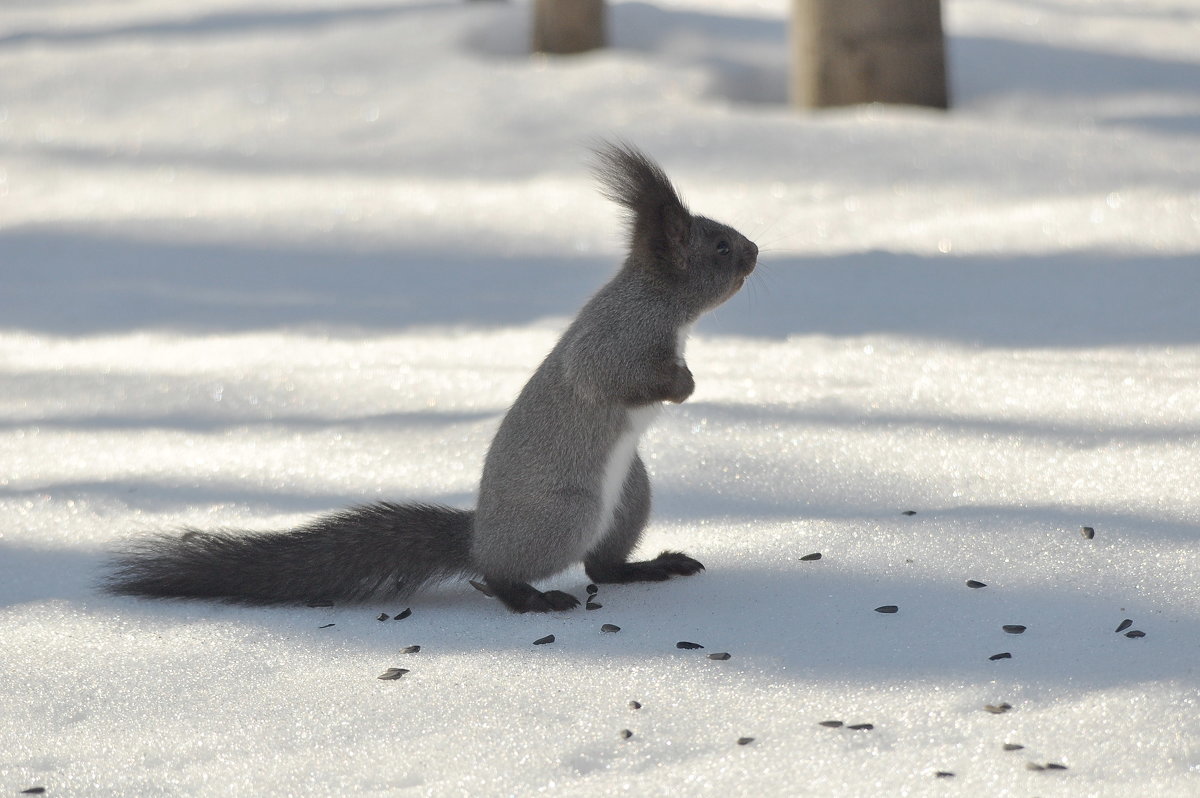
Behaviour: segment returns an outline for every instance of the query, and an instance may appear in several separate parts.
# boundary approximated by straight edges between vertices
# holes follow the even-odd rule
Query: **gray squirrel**
[[[733,297],[756,266],[758,247],[734,229],[687,211],[662,168],[628,143],[605,143],[598,147],[595,171],[606,197],[625,207],[629,216],[630,251],[620,271],[588,301],[526,385],[503,419],[486,456],[475,511],[428,504],[375,503],[328,514],[295,529],[280,532],[202,531],[191,529],[139,538],[115,554],[103,586],[110,593],[154,597],[204,598],[246,604],[309,604],[405,597],[428,583],[453,578],[482,578],[485,590],[517,613],[570,610],[580,603],[572,594],[555,590],[543,592],[531,585],[582,562],[589,578],[598,584],[658,581],[703,570],[703,564],[681,552],[665,551],[649,561],[627,561],[646,525],[652,499],[646,468],[637,453],[638,440],[666,402],[683,403],[696,385],[683,357],[687,332],[700,315]]]

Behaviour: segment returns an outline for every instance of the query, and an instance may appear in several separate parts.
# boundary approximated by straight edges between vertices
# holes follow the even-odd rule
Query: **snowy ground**
[[[1193,0],[949,0],[946,5],[955,111],[872,107],[800,114],[785,108],[785,1],[612,2],[615,48],[573,60],[524,57],[526,5],[447,2],[6,0],[0,8],[0,762],[0,793],[44,785],[48,795],[804,795],[1175,796],[1200,793],[1200,4]],[[688,350],[698,392],[665,415],[642,444],[657,492],[646,550],[681,547],[708,565],[706,574],[669,584],[601,589],[601,611],[515,617],[462,583],[411,600],[411,618],[377,621],[405,606],[267,610],[106,598],[92,589],[106,546],[133,533],[187,524],[275,528],[360,500],[422,498],[469,505],[490,431],[566,320],[622,257],[618,216],[590,185],[584,145],[602,135],[623,135],[659,158],[697,211],[735,224],[764,248],[762,266],[745,290],[699,326]],[[581,593],[587,578],[574,570],[546,585]],[[412,669],[399,682],[375,679],[389,666]],[[1113,632],[1128,617],[1143,638]]]

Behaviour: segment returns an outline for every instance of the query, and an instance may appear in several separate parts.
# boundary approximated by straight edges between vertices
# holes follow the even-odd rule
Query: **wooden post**
[[[603,47],[606,43],[605,6],[604,0],[535,0],[532,49],[536,52],[556,54],[572,54]]]
[[[875,102],[919,105],[948,108],[948,96],[940,0],[792,0],[791,38],[792,58],[791,92],[793,105],[810,108]]]

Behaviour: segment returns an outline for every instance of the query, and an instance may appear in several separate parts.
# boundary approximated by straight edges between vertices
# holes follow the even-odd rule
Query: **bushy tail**
[[[291,531],[273,532],[204,531],[185,529],[179,534],[160,534],[136,541],[117,553],[102,587],[110,593],[154,597],[205,598],[245,604],[300,604],[326,602],[356,602],[407,595],[427,583],[474,574],[469,554],[474,512],[433,505],[380,503],[332,513]]]

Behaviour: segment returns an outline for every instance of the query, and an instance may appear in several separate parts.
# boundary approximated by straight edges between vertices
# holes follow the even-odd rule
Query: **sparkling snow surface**
[[[954,111],[868,106],[804,114],[787,109],[785,0],[611,2],[615,48],[573,59],[525,57],[528,5],[449,2],[5,0],[0,18],[0,792],[90,796],[261,795],[1178,796],[1200,793],[1200,5],[1194,0],[946,0]],[[344,505],[383,498],[472,503],[483,454],[500,415],[579,305],[623,257],[620,218],[588,176],[586,144],[615,134],[658,157],[695,211],[735,225],[763,247],[762,265],[739,295],[697,325],[687,351],[698,388],[689,403],[668,407],[641,442],[657,497],[643,552],[678,547],[707,564],[706,573],[665,584],[600,588],[601,610],[519,617],[460,582],[392,606],[264,609],[109,598],[94,591],[106,547],[133,534],[183,525],[279,528]],[[587,579],[579,568],[542,585],[583,595]],[[375,678],[392,666],[412,671],[395,682]]]

